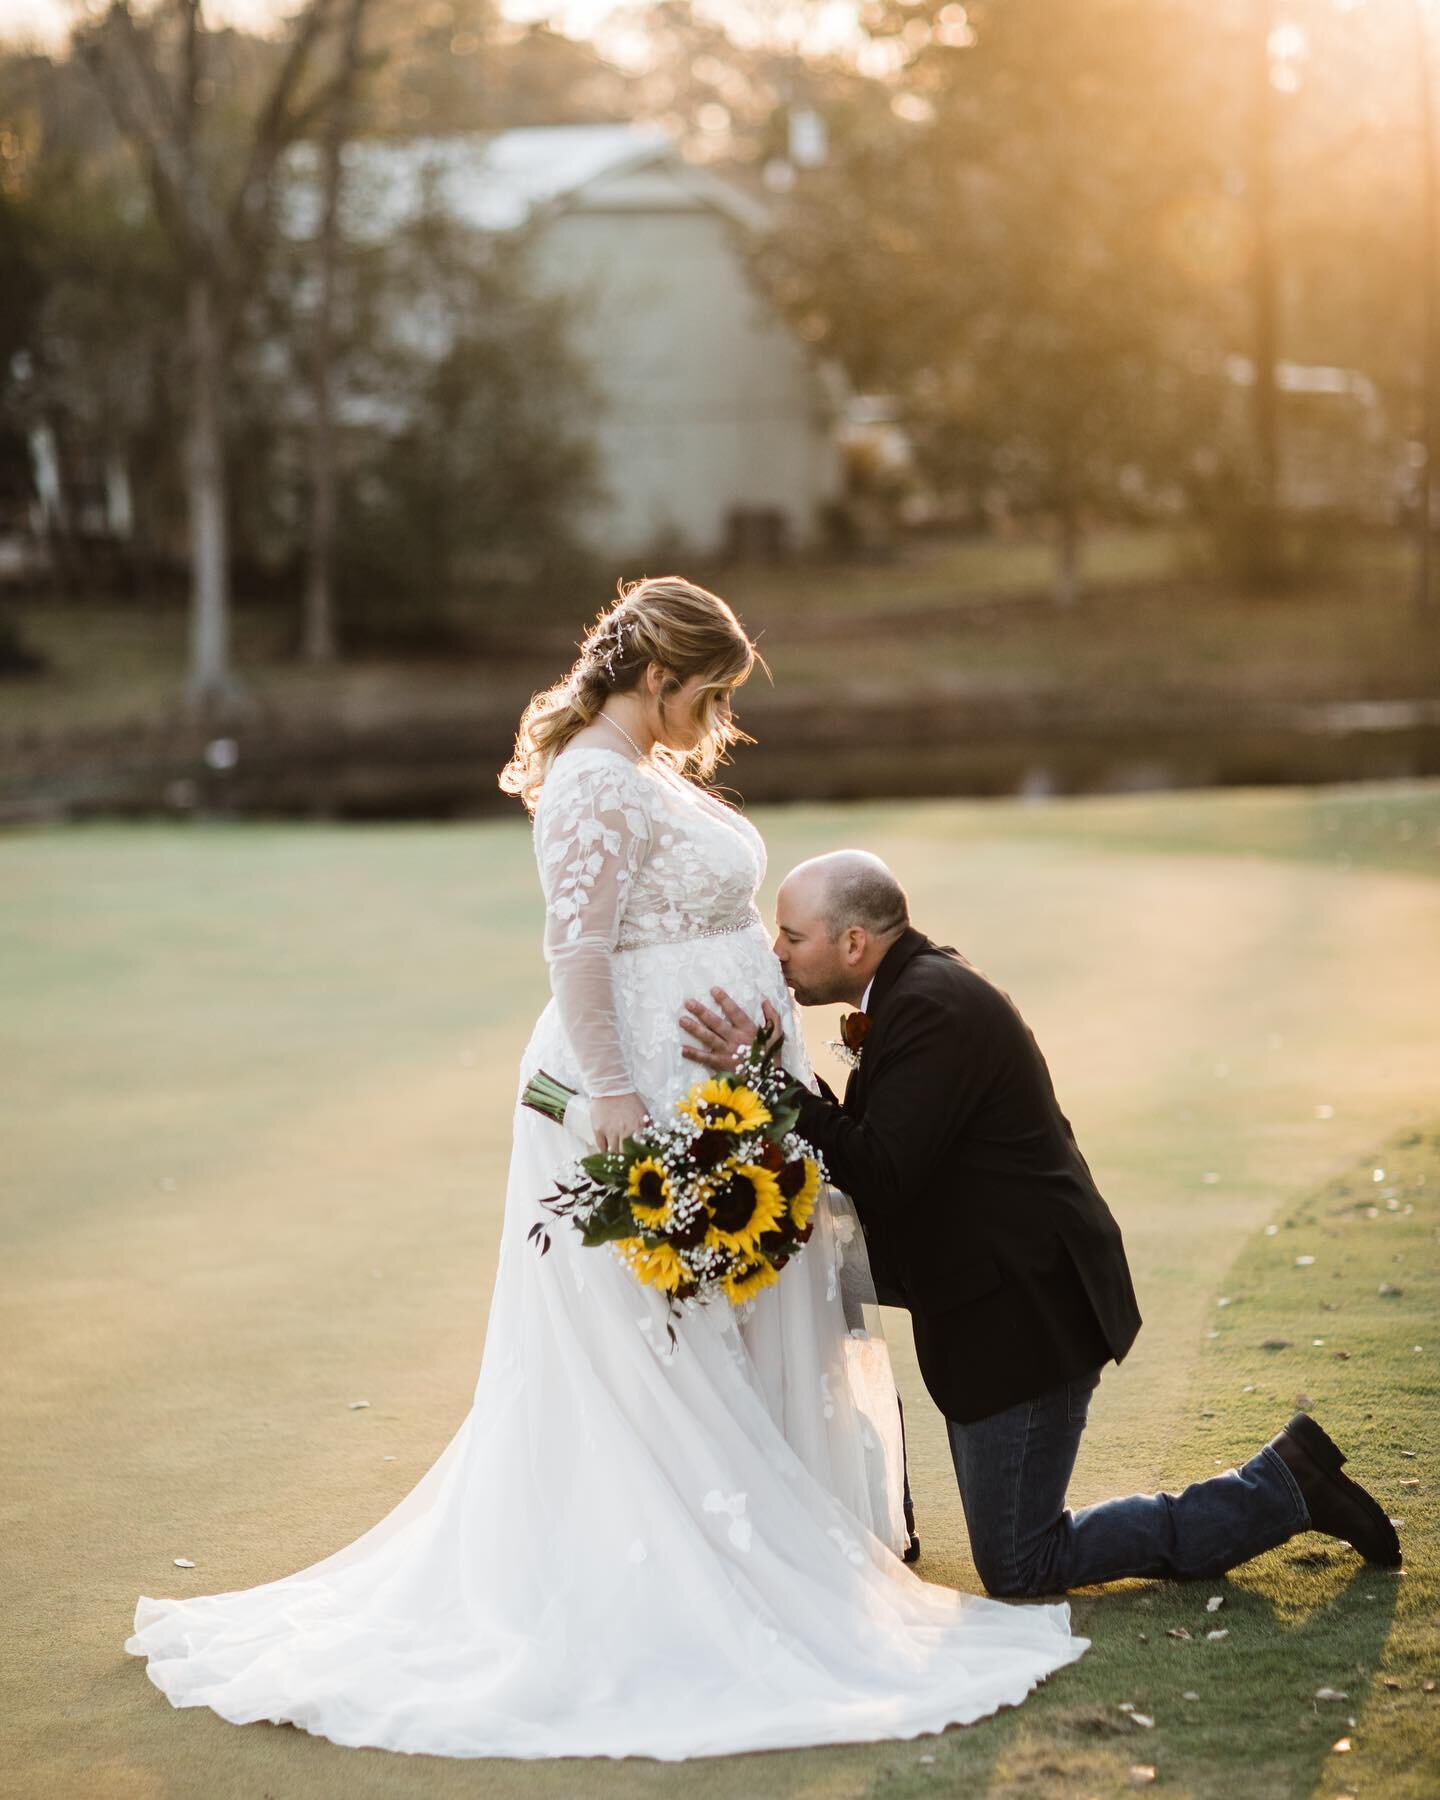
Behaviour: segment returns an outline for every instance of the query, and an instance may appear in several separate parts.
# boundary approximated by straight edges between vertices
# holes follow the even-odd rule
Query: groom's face
[[[810,1007],[851,1000],[855,981],[851,957],[847,955],[849,933],[832,940],[822,912],[822,896],[814,882],[799,879],[783,882],[776,899],[777,931],[773,948],[797,1004]]]

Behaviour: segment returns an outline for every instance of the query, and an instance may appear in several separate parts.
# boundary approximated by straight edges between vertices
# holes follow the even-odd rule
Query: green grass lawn
[[[1406,1575],[1379,1575],[1317,1537],[1298,1540],[1204,1591],[1145,1583],[1075,1598],[1077,1623],[1095,1648],[1016,1711],[940,1739],[667,1765],[470,1765],[341,1750],[287,1728],[230,1728],[203,1711],[173,1712],[121,1649],[137,1592],[211,1592],[284,1574],[349,1541],[411,1488],[465,1415],[478,1362],[497,1236],[516,1059],[544,993],[535,885],[524,821],[448,827],[83,827],[0,837],[3,1263],[0,1278],[7,1622],[0,1793],[83,1797],[508,1795],[895,1796],[934,1792],[1076,1799],[1129,1791],[1131,1766],[1153,1766],[1164,1791],[1199,1796],[1425,1795],[1440,1748],[1435,1512],[1440,1049],[1435,1021],[1440,784],[1411,787],[1086,801],[1036,807],[948,803],[769,810],[772,875],[820,847],[856,842],[886,855],[906,882],[921,926],[962,947],[1015,997],[1038,1033],[1078,1136],[1125,1231],[1146,1324],[1134,1352],[1098,1393],[1072,1498],[1180,1484],[1251,1453],[1305,1394],[1404,1528]],[[890,1314],[929,1579],[976,1588],[941,1430],[918,1382],[904,1316]],[[814,1045],[834,1033],[824,1013],[806,1020]]]

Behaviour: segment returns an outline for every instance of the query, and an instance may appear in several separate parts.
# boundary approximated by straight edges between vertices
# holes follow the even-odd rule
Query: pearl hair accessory
[[[587,652],[592,663],[604,670],[607,679],[614,681],[618,664],[623,663],[626,651],[626,634],[633,629],[633,621],[621,619],[608,626],[598,638],[592,640]]]

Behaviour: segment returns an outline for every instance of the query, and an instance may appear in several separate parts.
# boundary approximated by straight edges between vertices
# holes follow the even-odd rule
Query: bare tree
[[[225,448],[225,368],[240,310],[263,265],[270,230],[272,186],[278,162],[290,144],[329,115],[347,82],[343,55],[338,69],[319,71],[321,46],[340,13],[341,0],[308,0],[287,24],[287,40],[238,151],[215,144],[205,108],[215,89],[207,71],[209,39],[201,0],[162,0],[142,16],[129,0],[113,0],[104,14],[76,35],[76,43],[122,131],[143,164],[156,209],[184,271],[189,384],[185,472],[191,539],[191,606],[187,701],[198,711],[209,712],[233,702],[240,690],[231,667],[227,472]]]
[[[335,102],[329,110],[321,141],[320,193],[321,203],[317,245],[317,297],[312,346],[311,512],[308,563],[303,607],[302,652],[310,662],[332,662],[338,652],[334,587],[334,550],[338,503],[338,470],[333,408],[333,386],[335,294],[340,246],[340,219],[345,146],[353,130],[357,86],[364,61],[362,35],[369,0],[345,0]]]

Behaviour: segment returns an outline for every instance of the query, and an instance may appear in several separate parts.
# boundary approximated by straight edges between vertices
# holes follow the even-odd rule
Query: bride
[[[326,1561],[257,1588],[189,1599],[140,1598],[127,1645],[175,1707],[205,1705],[230,1722],[285,1721],[341,1744],[459,1757],[690,1756],[918,1735],[993,1713],[1084,1652],[1064,1605],[1017,1607],[923,1583],[903,1563],[895,1395],[881,1343],[852,1328],[853,1217],[839,1195],[822,1199],[812,1240],[776,1283],[737,1309],[717,1303],[685,1309],[669,1342],[665,1301],[613,1256],[556,1227],[548,1255],[526,1240],[560,1171],[587,1147],[567,1126],[517,1107],[501,1252],[474,1406],[434,1466],[384,1520]],[[694,1082],[676,1021],[686,996],[721,985],[755,1017],[768,999],[789,1025],[789,1000],[754,901],[764,870],[764,843],[745,817],[698,785],[738,736],[729,696],[751,670],[755,652],[727,604],[694,584],[668,577],[632,585],[591,630],[570,676],[528,706],[502,785],[533,809],[552,993],[521,1062],[521,1085],[541,1067],[588,1097],[590,1137],[606,1148],[671,1106]]]

